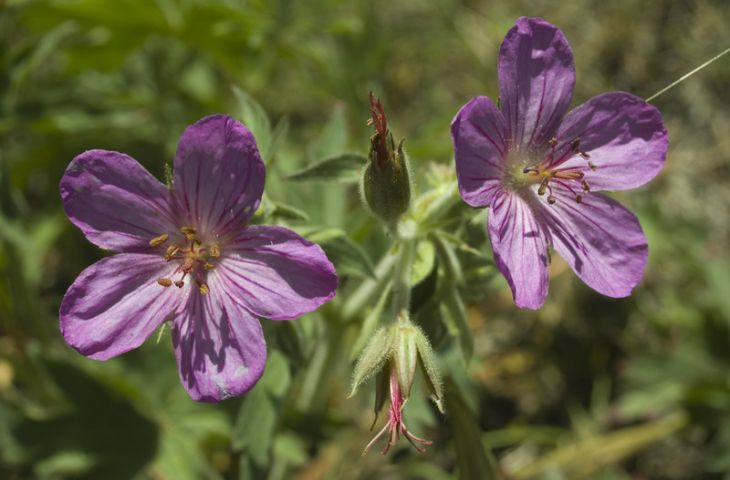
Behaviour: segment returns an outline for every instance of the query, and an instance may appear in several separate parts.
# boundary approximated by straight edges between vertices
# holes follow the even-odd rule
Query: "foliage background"
[[[516,310],[503,280],[493,272],[482,212],[459,208],[460,234],[480,255],[461,247],[465,281],[458,287],[467,309],[422,316],[448,379],[447,416],[441,417],[417,391],[408,406],[409,428],[435,442],[426,454],[416,454],[404,441],[386,457],[360,454],[370,435],[372,388],[346,400],[355,345],[374,302],[347,306],[387,250],[387,237],[361,206],[352,178],[358,164],[326,183],[286,179],[308,164],[345,153],[365,153],[368,146],[368,89],[382,97],[396,136],[405,136],[419,190],[447,180],[453,168],[449,124],[457,109],[475,94],[497,94],[496,56],[503,36],[519,15],[540,16],[560,26],[574,48],[578,79],[573,105],[607,90],[626,90],[645,98],[729,45],[730,4],[722,0],[685,1],[491,2],[445,0],[362,1],[122,0],[0,0],[0,477],[9,479],[366,478],[471,478],[730,479],[730,134],[730,59],[726,57],[653,102],[662,110],[671,137],[667,167],[651,185],[617,197],[637,212],[649,238],[650,260],[646,276],[631,298],[612,301],[589,290],[557,259],[552,263],[550,296],[540,312]],[[57,311],[64,291],[82,269],[106,254],[89,244],[63,215],[57,184],[67,164],[76,154],[91,148],[117,149],[133,156],[160,178],[185,125],[216,111],[235,115],[250,124],[267,156],[267,201],[262,215],[324,242],[343,277],[336,301],[295,323],[264,322],[271,357],[262,381],[245,397],[210,406],[191,402],[179,384],[168,332],[121,358],[102,363],[83,358],[64,344],[58,332]]]

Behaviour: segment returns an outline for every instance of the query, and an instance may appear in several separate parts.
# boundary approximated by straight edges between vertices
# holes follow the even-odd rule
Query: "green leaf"
[[[491,453],[485,450],[481,437],[478,420],[464,400],[456,385],[452,381],[448,381],[446,391],[447,420],[451,429],[454,448],[456,455],[456,461],[458,472],[458,478],[465,480],[496,480],[498,477],[496,469],[496,463]]]
[[[263,467],[269,464],[277,422],[281,412],[279,406],[281,399],[288,390],[291,382],[288,363],[282,354],[274,350],[269,353],[266,369],[262,378],[256,386],[246,395],[235,425],[232,438],[233,447],[237,450],[241,450],[257,467]]]
[[[328,257],[334,264],[339,275],[350,275],[374,278],[375,276],[374,269],[371,261],[363,249],[349,238],[343,230],[334,228],[324,228],[322,229],[312,229],[307,233],[303,233],[303,236],[309,240],[320,245],[326,253]]]
[[[266,112],[257,101],[247,93],[234,85],[233,91],[238,103],[238,116],[249,129],[256,139],[257,145],[268,145],[272,137],[270,120]]]
[[[266,145],[264,145],[261,153],[264,163],[268,165],[276,154],[283,141],[285,140],[289,130],[289,120],[283,117],[277,124],[271,133],[270,137]]]
[[[418,244],[411,268],[411,275],[410,277],[411,285],[417,285],[427,277],[433,270],[435,259],[435,251],[433,243],[429,241],[421,241]]]
[[[444,319],[448,330],[451,335],[457,337],[465,362],[468,363],[473,352],[473,336],[468,324],[465,306],[458,291],[454,286],[450,291],[446,292],[443,303],[444,307]]]
[[[337,105],[334,109],[322,133],[313,147],[310,151],[310,158],[316,159],[333,157],[343,153],[347,145],[348,136],[345,113],[343,105]]]
[[[308,221],[309,217],[306,212],[289,205],[278,203],[271,202],[271,207],[272,207],[268,213],[269,217],[274,218],[279,218],[287,220],[297,220]]]
[[[390,282],[383,290],[375,306],[370,310],[362,324],[359,334],[351,350],[350,360],[354,361],[359,355],[365,347],[368,341],[372,336],[380,322],[383,310],[384,310],[391,288]]]
[[[353,184],[357,183],[364,165],[367,160],[363,155],[355,154],[343,154],[338,156],[326,159],[315,163],[287,177],[289,180],[300,181],[335,181],[347,184]]]

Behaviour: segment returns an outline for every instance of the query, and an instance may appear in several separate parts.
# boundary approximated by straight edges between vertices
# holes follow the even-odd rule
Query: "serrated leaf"
[[[353,184],[358,182],[362,169],[368,159],[362,155],[356,154],[343,154],[338,156],[332,157],[315,163],[287,177],[289,180],[298,181],[335,181],[346,184]]]

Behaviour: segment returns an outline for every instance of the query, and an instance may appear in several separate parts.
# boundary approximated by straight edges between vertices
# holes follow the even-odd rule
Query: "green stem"
[[[393,310],[395,321],[402,323],[407,322],[409,318],[408,313],[409,313],[411,294],[411,269],[414,257],[416,243],[415,238],[400,238],[397,244],[399,249],[398,256],[393,273]]]

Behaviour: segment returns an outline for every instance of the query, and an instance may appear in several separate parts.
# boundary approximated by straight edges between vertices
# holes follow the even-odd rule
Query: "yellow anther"
[[[197,283],[199,290],[202,295],[207,295],[209,292],[210,291],[208,286],[207,285],[207,284],[198,281]]]
[[[219,246],[214,244],[213,246],[212,244],[209,250],[209,256],[215,258],[220,257],[220,250]]]
[[[184,286],[184,282],[181,280],[177,280],[179,281],[175,281],[174,283],[176,287],[181,288]]]
[[[215,264],[211,263],[207,262],[209,263],[205,263],[203,267],[206,270],[211,270],[215,268]]]
[[[555,137],[553,137],[549,139],[548,143],[551,147],[555,147],[557,144],[557,138]]]
[[[159,236],[154,238],[149,241],[150,246],[155,247],[156,247],[163,244],[168,240],[169,236],[168,234],[163,234]]]
[[[582,187],[584,192],[586,193],[590,192],[590,187],[587,181],[585,180],[583,180],[582,183]]]
[[[162,279],[158,279],[157,282],[158,284],[164,287],[168,287],[172,285],[172,281],[170,279],[166,278],[160,278]]]
[[[195,241],[196,239],[197,230],[195,229],[196,228],[184,226],[186,227],[181,227],[180,231],[183,233],[188,241]]]
[[[175,254],[179,251],[179,247],[175,245],[169,245],[164,256],[165,260],[170,261]]]

